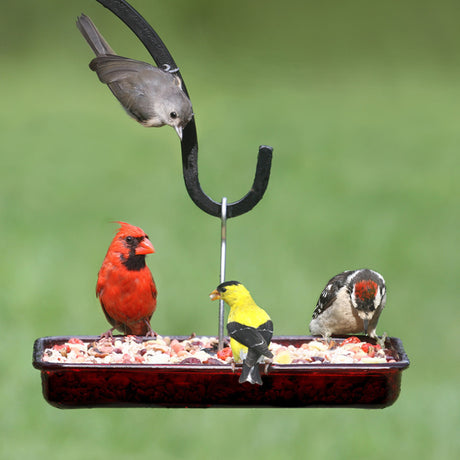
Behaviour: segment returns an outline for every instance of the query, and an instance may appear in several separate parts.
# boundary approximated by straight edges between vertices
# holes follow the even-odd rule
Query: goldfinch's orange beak
[[[220,293],[216,290],[212,291],[209,295],[210,299],[213,300],[221,299],[221,297]]]
[[[136,255],[143,255],[150,254],[155,252],[153,245],[148,238],[144,238],[139,244],[136,249]]]

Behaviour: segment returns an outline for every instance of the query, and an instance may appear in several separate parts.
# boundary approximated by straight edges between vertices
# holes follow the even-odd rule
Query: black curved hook
[[[159,68],[167,64],[172,68],[178,67],[165,45],[158,35],[142,16],[129,4],[124,0],[96,0],[117,16],[131,29],[144,45]],[[198,176],[198,143],[194,116],[184,129],[181,143],[183,172],[186,189],[193,202],[206,213],[221,218],[221,204],[213,200],[202,190]],[[252,187],[248,193],[240,200],[227,205],[227,218],[239,216],[251,210],[262,198],[268,185],[271,167],[273,148],[268,146],[260,146],[255,176]],[[177,74],[181,79],[184,92],[189,95],[179,70]]]

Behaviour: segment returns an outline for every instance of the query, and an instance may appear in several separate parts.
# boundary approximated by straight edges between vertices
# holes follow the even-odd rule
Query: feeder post
[[[221,207],[221,243],[220,266],[220,283],[223,283],[225,280],[226,256],[226,232],[227,210],[227,198],[223,196]],[[219,299],[219,318],[218,341],[218,351],[222,350],[223,346],[224,328],[224,303],[223,299]]]

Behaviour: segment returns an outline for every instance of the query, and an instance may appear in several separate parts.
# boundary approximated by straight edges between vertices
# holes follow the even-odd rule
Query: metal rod
[[[221,243],[220,266],[220,283],[223,283],[225,280],[226,256],[226,232],[227,210],[227,198],[223,196],[221,207]],[[219,301],[219,313],[218,348],[219,352],[223,347],[224,329],[224,302],[221,298]]]

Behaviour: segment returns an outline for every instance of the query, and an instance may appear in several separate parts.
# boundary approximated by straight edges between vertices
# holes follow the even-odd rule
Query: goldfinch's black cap
[[[218,286],[217,286],[216,290],[221,293],[226,291],[226,287],[228,286],[235,285],[240,285],[241,283],[237,281],[228,281],[223,283],[222,283]]]

